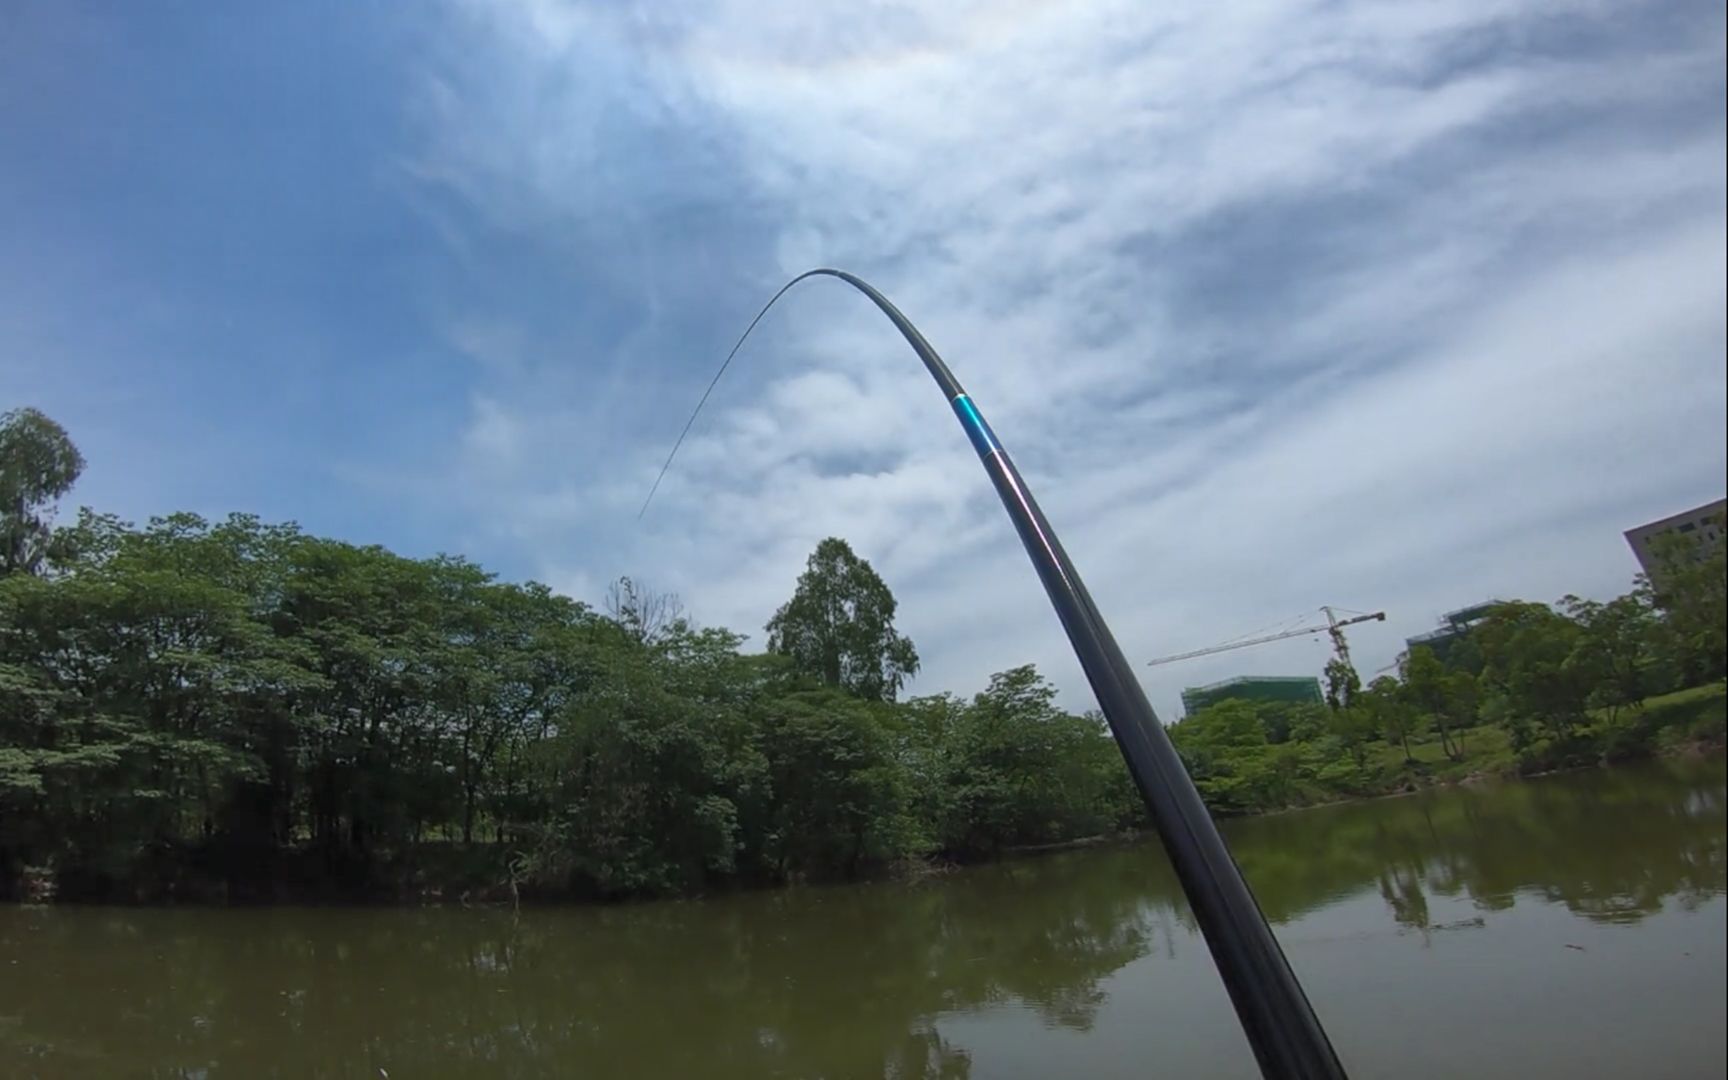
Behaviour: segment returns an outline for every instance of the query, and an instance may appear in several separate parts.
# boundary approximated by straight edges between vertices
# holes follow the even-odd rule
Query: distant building
[[[1440,624],[1436,629],[1406,639],[1407,651],[1418,646],[1428,647],[1442,663],[1446,662],[1452,647],[1465,635],[1485,621],[1504,601],[1496,599],[1485,601],[1449,612],[1441,617]]]
[[[1691,541],[1692,549],[1699,556],[1723,538],[1723,516],[1728,510],[1728,498],[1715,501],[1626,531],[1624,535],[1645,574],[1654,577],[1658,568],[1655,547],[1657,538],[1672,534],[1686,537]]]
[[[1200,710],[1226,700],[1243,700],[1256,703],[1319,704],[1323,701],[1319,680],[1313,676],[1287,677],[1265,676],[1242,676],[1200,687],[1183,689],[1181,696],[1185,715],[1191,716]]]

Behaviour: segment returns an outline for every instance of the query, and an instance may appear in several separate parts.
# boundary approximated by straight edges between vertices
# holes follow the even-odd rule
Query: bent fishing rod
[[[796,276],[779,290],[756,315],[719,368],[661,468],[638,516],[640,520],[705,403],[747,338],[773,305],[797,283],[815,276],[835,277],[863,293],[888,317],[916,353],[954,411],[978,455],[1016,529],[1077,656],[1165,848],[1262,1072],[1268,1079],[1343,1080],[1343,1067],[1223,838],[1125,658],[1056,535],[1009,456],[969,395],[921,333],[887,298],[867,282],[844,270],[818,267]]]

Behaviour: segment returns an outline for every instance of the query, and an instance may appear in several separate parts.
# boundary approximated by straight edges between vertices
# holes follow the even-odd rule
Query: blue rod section
[[[1001,449],[991,429],[968,395],[960,394],[953,399],[953,407],[974,447],[981,456],[987,456],[992,452]]]

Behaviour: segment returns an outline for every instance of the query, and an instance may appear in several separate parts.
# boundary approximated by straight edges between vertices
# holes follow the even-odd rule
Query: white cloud
[[[504,303],[458,316],[455,344],[496,362],[465,436],[465,468],[486,470],[478,505],[555,580],[589,584],[628,571],[680,592],[699,618],[754,633],[784,596],[817,538],[844,534],[886,574],[927,663],[916,690],[978,688],[989,671],[1036,659],[1080,706],[1090,699],[981,470],[915,361],[873,312],[829,281],[805,284],[763,325],[639,528],[628,522],[701,381],[654,383],[660,410],[647,426],[626,377],[668,370],[653,324],[673,310],[647,254],[682,235],[630,193],[690,220],[760,211],[769,233],[750,251],[678,240],[716,278],[762,283],[824,262],[859,270],[899,301],[969,384],[1040,495],[1131,656],[1200,646],[1329,602],[1390,610],[1392,623],[1358,633],[1361,665],[1371,671],[1440,612],[1487,595],[1612,591],[1632,574],[1618,530],[1686,501],[1719,495],[1724,467],[1722,13],[1703,5],[1667,12],[1686,32],[1643,31],[1645,11],[1585,3],[1143,5],[756,6],[721,2],[614,12],[543,3],[478,5],[461,52],[479,70],[509,72],[498,94],[429,105],[434,137],[417,169],[472,201],[488,219],[542,228],[556,251],[602,243],[645,315],[581,381],[518,360],[541,337]],[[1168,712],[1178,685],[1245,670],[1317,669],[1321,647],[1300,642],[1156,671],[1147,688]],[[730,171],[659,176],[653,157],[673,145]],[[625,86],[603,102],[581,72],[598,65]],[[724,343],[688,339],[681,351],[720,355]]]
[[[472,403],[472,419],[463,434],[463,448],[469,458],[483,463],[490,468],[508,468],[518,464],[523,436],[519,420],[497,401],[486,397],[480,397]]]

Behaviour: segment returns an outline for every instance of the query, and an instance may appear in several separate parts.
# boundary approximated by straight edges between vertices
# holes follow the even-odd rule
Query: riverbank
[[[1514,746],[1505,729],[1483,725],[1461,733],[1466,752],[1456,761],[1445,754],[1437,738],[1412,744],[1413,763],[1404,762],[1400,748],[1388,747],[1384,754],[1408,772],[1440,782],[1462,782],[1501,777],[1524,777],[1642,758],[1702,752],[1722,748],[1728,721],[1728,686],[1718,683],[1651,698],[1636,708],[1619,710],[1618,714],[1594,713],[1588,726],[1580,726],[1567,740],[1540,739],[1521,749]]]
[[[1646,699],[1639,707],[1592,714],[1589,724],[1577,727],[1567,739],[1541,738],[1519,748],[1504,728],[1485,724],[1455,732],[1464,752],[1455,757],[1448,754],[1439,738],[1431,734],[1411,741],[1407,758],[1403,745],[1378,744],[1365,764],[1331,791],[1314,784],[1293,786],[1291,800],[1235,816],[1253,817],[1355,801],[1408,794],[1426,788],[1508,779],[1522,779],[1649,758],[1720,753],[1728,743],[1728,685],[1717,683]]]
[[[795,888],[726,895],[701,902],[503,907],[190,908],[0,907],[1,985],[0,1075],[317,1076],[580,1075],[747,1080],[765,1076],[1129,1076],[1150,1059],[1171,1075],[1246,1079],[1258,1074],[1173,872],[1145,841],[968,867],[904,887]],[[1648,762],[1230,822],[1231,846],[1354,1075],[1508,1080],[1530,1076],[1722,1075],[1724,770],[1720,759]],[[1579,1000],[1617,1002],[1580,1025]]]
[[[322,852],[307,848],[283,851],[267,862],[253,862],[245,875],[232,874],[233,860],[219,850],[164,852],[153,873],[139,879],[144,886],[128,894],[92,893],[79,881],[60,881],[45,873],[25,876],[18,899],[34,903],[93,900],[146,905],[177,904],[256,905],[353,902],[390,905],[489,904],[524,900],[578,902],[594,898],[558,894],[514,884],[512,852],[501,845],[430,842],[380,856],[356,873],[332,873]],[[1543,739],[1517,749],[1504,729],[1483,724],[1459,733],[1464,752],[1455,758],[1446,754],[1438,739],[1411,740],[1408,759],[1403,746],[1381,744],[1354,775],[1324,786],[1313,782],[1292,784],[1288,801],[1230,817],[1252,819],[1319,807],[1399,796],[1425,789],[1501,779],[1520,779],[1647,758],[1721,753],[1728,730],[1728,687],[1716,683],[1650,699],[1639,708],[1595,716],[1564,740]],[[1004,848],[1002,859],[1083,848],[1135,835],[1131,832],[1087,836],[1059,842]],[[910,859],[882,869],[882,876],[918,878],[955,861]],[[723,892],[772,887],[775,883],[740,881]]]
[[[1308,787],[1290,802],[1245,813],[1217,815],[1231,820],[1251,820],[1315,809],[1411,795],[1423,790],[1497,781],[1525,780],[1642,760],[1720,755],[1728,748],[1728,684],[1714,684],[1650,698],[1637,709],[1621,711],[1618,716],[1594,715],[1590,726],[1578,729],[1569,741],[1539,740],[1521,751],[1514,748],[1505,730],[1485,724],[1459,732],[1466,750],[1457,760],[1447,755],[1439,739],[1432,735],[1411,741],[1408,761],[1402,746],[1379,746],[1361,771],[1354,792],[1338,793]],[[1003,855],[1010,858],[1084,848],[1149,835],[1150,829],[1009,849]]]

